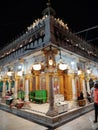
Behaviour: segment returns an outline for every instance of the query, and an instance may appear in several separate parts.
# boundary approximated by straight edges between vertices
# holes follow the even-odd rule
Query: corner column
[[[53,85],[53,79],[52,75],[53,74],[49,75],[50,82],[49,86],[50,84],[49,89],[49,109],[47,113],[45,114],[52,117],[58,115],[58,112],[54,105],[54,98]]]

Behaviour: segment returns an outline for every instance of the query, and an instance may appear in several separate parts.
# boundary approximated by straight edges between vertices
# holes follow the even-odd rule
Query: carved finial
[[[48,0],[47,4],[46,2],[47,8],[41,13],[44,15],[55,15],[56,14],[55,11],[51,6],[50,0]]]
[[[48,0],[47,5],[48,6],[50,6],[51,5],[50,0]]]
[[[50,4],[50,0],[48,0],[47,4],[46,2],[47,8],[50,8],[51,2]]]
[[[50,0],[48,0],[48,3],[50,3]]]

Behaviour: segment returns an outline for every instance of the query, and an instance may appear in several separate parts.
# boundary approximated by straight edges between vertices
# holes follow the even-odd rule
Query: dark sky
[[[29,27],[31,23],[32,24],[34,20],[42,17],[42,11],[46,8],[46,4],[48,0],[7,0],[3,0],[1,4],[0,2],[0,47],[1,47],[7,44],[18,37],[18,35],[21,35],[26,29],[28,25]],[[51,6],[55,9],[56,13],[56,18],[59,18],[63,20],[65,24],[66,23],[67,23],[70,30],[75,33],[81,31],[81,30],[90,29],[90,30],[89,31],[85,31],[79,34],[78,35],[84,39],[89,42],[89,44],[97,45],[98,39],[97,40],[98,36],[98,7],[97,0],[51,0]],[[95,29],[91,29],[93,27],[95,27]],[[92,42],[88,41],[91,40],[92,40]]]

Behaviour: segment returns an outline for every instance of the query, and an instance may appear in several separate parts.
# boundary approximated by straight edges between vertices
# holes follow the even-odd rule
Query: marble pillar
[[[18,87],[18,79],[15,79],[15,85],[14,94],[14,98],[17,99],[17,93],[18,89],[17,91]]]
[[[2,97],[4,98],[6,94],[6,80],[4,80],[3,83],[3,88]]]
[[[25,85],[25,101],[29,101],[29,80],[30,79],[26,78]]]
[[[45,114],[52,117],[58,115],[58,112],[56,108],[55,107],[54,102],[54,98],[53,85],[53,78],[51,74],[49,77],[50,81],[49,92],[49,109],[47,113]]]

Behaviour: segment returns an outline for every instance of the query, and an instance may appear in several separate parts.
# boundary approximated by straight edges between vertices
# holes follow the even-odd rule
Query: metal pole
[[[93,29],[98,28],[98,26],[93,26],[93,27],[86,29],[83,30],[75,33],[73,34],[79,34]]]

